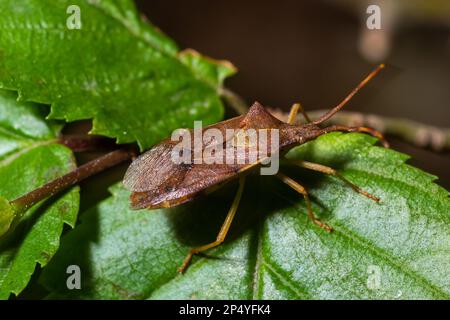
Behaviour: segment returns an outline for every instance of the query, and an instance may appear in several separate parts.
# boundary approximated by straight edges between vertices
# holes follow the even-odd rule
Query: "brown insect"
[[[225,135],[227,129],[238,129],[237,133],[225,141],[211,140],[206,142],[202,141],[200,150],[202,154],[209,149],[215,148],[219,145],[236,156],[245,158],[244,163],[218,163],[194,162],[177,164],[173,161],[172,153],[178,142],[168,139],[163,141],[137,158],[130,166],[125,175],[124,184],[132,193],[130,197],[132,209],[149,209],[173,207],[189,201],[203,194],[207,194],[230,180],[239,179],[239,186],[231,207],[215,241],[200,247],[191,249],[178,271],[183,272],[188,265],[193,255],[219,245],[224,241],[238,207],[243,191],[246,174],[259,167],[270,157],[276,154],[283,155],[292,148],[330,132],[338,131],[345,132],[361,132],[370,134],[380,139],[386,147],[387,143],[381,133],[373,129],[365,127],[351,127],[336,125],[321,128],[320,125],[335,114],[372,78],[385,66],[380,64],[376,69],[371,72],[342,102],[315,121],[311,121],[299,104],[294,104],[292,108],[287,122],[280,121],[269,113],[258,101],[253,104],[246,115],[239,116],[201,129],[203,133],[210,129],[216,129]],[[244,144],[244,148],[238,148],[239,144],[228,142],[250,129],[263,129],[269,130],[278,129],[279,139],[278,147],[267,146],[266,153],[257,153],[255,158],[249,163],[249,146]],[[373,200],[379,202],[378,198],[364,191],[349,181],[332,168],[320,164],[297,160],[290,162],[301,167],[335,176],[350,186],[357,192]],[[279,171],[275,176],[304,196],[307,206],[307,213],[312,222],[331,233],[332,228],[318,219],[314,214],[311,208],[311,202],[305,188],[297,182]],[[307,122],[303,125],[296,125],[295,121],[300,110]],[[195,160],[198,155],[194,152],[195,146],[191,143],[191,147],[184,150]]]

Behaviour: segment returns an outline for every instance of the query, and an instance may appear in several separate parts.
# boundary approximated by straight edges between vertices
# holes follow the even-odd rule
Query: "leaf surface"
[[[59,239],[65,223],[74,227],[78,211],[79,199],[78,186],[54,199],[49,199],[38,204],[23,214],[18,214],[8,202],[75,168],[75,162],[71,151],[65,147],[56,143],[57,135],[61,126],[57,123],[45,121],[43,115],[46,111],[44,106],[27,103],[20,103],[16,102],[17,94],[1,90],[0,95],[0,299],[5,299],[9,297],[11,292],[17,295],[25,288],[38,262],[41,267],[46,265],[59,247]]]
[[[195,257],[184,276],[177,274],[176,269],[181,263],[189,248],[213,241],[225,216],[236,186],[231,185],[214,193],[207,197],[173,209],[133,211],[129,209],[129,193],[120,185],[113,186],[111,197],[90,210],[83,216],[81,226],[65,235],[61,249],[40,279],[52,293],[49,298],[61,297],[115,299],[334,299],[448,299],[450,295],[449,260],[450,229],[449,225],[450,203],[447,191],[433,183],[434,177],[406,164],[407,156],[394,151],[374,146],[375,138],[360,134],[332,133],[292,150],[287,156],[316,162],[336,167],[345,177],[382,199],[379,204],[358,194],[335,178],[293,167],[285,168],[285,172],[304,184],[311,193],[314,212],[336,230],[332,233],[327,233],[307,220],[304,199],[274,178],[267,176],[250,177],[234,222],[225,244],[208,252],[206,256]],[[70,264],[80,265],[82,274],[82,290],[68,291],[65,286],[66,268]]]
[[[82,119],[93,119],[93,133],[115,138],[120,143],[138,142],[142,150],[169,135],[172,130],[181,127],[192,127],[194,120],[201,119],[208,124],[220,120],[224,113],[219,93],[224,78],[234,73],[236,69],[229,63],[205,58],[191,50],[179,53],[177,46],[168,38],[147,22],[143,22],[131,0],[54,0],[50,1],[34,0],[2,0],[0,4],[0,12],[4,13],[0,18],[0,88],[18,90],[21,101],[32,101],[51,105],[50,118],[71,121]]]

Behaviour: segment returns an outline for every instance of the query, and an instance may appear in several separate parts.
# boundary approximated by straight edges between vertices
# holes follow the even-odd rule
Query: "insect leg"
[[[334,126],[330,126],[323,129],[323,133],[336,132],[334,131],[349,132],[357,132],[366,133],[371,135],[379,139],[384,147],[389,148],[389,144],[382,133],[372,128],[364,127],[353,127],[338,125],[332,125]]]
[[[178,272],[183,273],[186,269],[190,262],[193,256],[194,255],[209,249],[217,246],[223,243],[232,223],[233,219],[235,215],[243,192],[245,181],[245,177],[239,177],[239,186],[231,207],[219,232],[215,241],[211,243],[195,248],[191,249],[178,270]]]
[[[300,103],[295,103],[291,108],[287,123],[290,124],[295,124],[298,112],[299,110],[303,116],[308,123],[311,122],[311,121],[307,114],[304,110]]]
[[[331,227],[324,223],[315,216],[312,210],[311,203],[309,196],[305,188],[297,182],[291,178],[279,172],[276,176],[283,182],[292,188],[299,193],[302,194],[306,202],[308,215],[309,219],[314,223],[325,230],[325,231],[329,232],[333,231]]]
[[[335,176],[336,177],[351,187],[355,191],[377,202],[381,201],[379,198],[363,190],[359,187],[351,182],[334,169],[330,167],[319,164],[301,160],[287,160],[291,163],[307,169],[323,173],[329,175]]]

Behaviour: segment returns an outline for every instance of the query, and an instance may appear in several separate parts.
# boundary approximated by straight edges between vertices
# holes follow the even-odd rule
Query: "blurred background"
[[[189,0],[137,0],[138,7],[152,22],[177,42],[181,48],[193,48],[214,58],[230,60],[239,70],[238,74],[227,81],[227,86],[250,103],[257,100],[265,105],[288,110],[292,102],[300,101],[307,110],[330,108],[335,105],[379,62],[385,62],[388,67],[349,103],[346,110],[415,120],[425,124],[441,127],[450,128],[450,0],[388,0],[384,1],[344,0],[299,1],[291,0],[274,1],[248,0]],[[450,151],[436,152],[411,145],[393,137],[389,137],[394,149],[410,154],[413,158],[410,163],[438,176],[438,183],[450,190]],[[381,8],[381,30],[369,30],[366,25],[369,15],[365,10],[374,3]]]

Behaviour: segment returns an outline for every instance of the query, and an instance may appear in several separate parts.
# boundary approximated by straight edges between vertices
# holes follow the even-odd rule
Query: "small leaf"
[[[375,139],[366,135],[332,133],[292,150],[289,156],[333,166],[349,179],[382,199],[379,204],[358,194],[336,178],[291,167],[284,170],[307,187],[313,200],[315,213],[336,230],[332,234],[327,233],[307,220],[304,199],[271,176],[253,177],[246,185],[242,201],[225,244],[208,252],[205,256],[196,257],[184,275],[177,274],[176,270],[191,247],[205,244],[214,240],[231,202],[235,185],[231,185],[208,196],[172,209],[131,211],[129,207],[129,192],[119,185],[111,189],[112,196],[84,214],[80,225],[63,238],[61,249],[39,279],[51,292],[50,298],[62,297],[116,299],[365,299],[448,299],[450,295],[449,261],[450,225],[450,199],[447,191],[433,183],[434,177],[404,163],[407,157],[394,151],[374,146]],[[83,276],[82,289],[70,291],[65,288],[66,267],[70,264],[80,265]]]
[[[44,121],[45,106],[16,102],[16,94],[1,90],[0,95],[0,235],[4,235],[0,239],[0,299],[5,299],[9,297],[11,292],[17,295],[25,288],[38,263],[42,266],[46,265],[59,247],[59,240],[64,224],[75,225],[79,202],[79,196],[77,187],[55,198],[44,201],[38,204],[19,217],[15,217],[14,210],[8,202],[75,168],[75,162],[71,151],[65,147],[56,143],[56,138],[61,124]],[[7,232],[13,220],[15,228]]]
[[[173,130],[180,127],[191,127],[194,120],[202,119],[205,124],[219,121],[223,115],[223,106],[218,94],[224,78],[234,73],[235,69],[230,63],[210,60],[190,51],[178,55],[178,49],[174,43],[154,27],[142,21],[132,1],[128,0],[119,1],[57,0],[52,1],[30,0],[25,1],[1,0],[0,5],[0,30],[0,88],[18,90],[21,101],[32,101],[52,105],[49,118],[71,121],[82,119],[93,119],[93,133],[115,138],[121,143],[137,142],[144,149],[166,137]],[[81,29],[69,29],[65,22],[72,17],[67,12],[68,6],[79,6]]]

